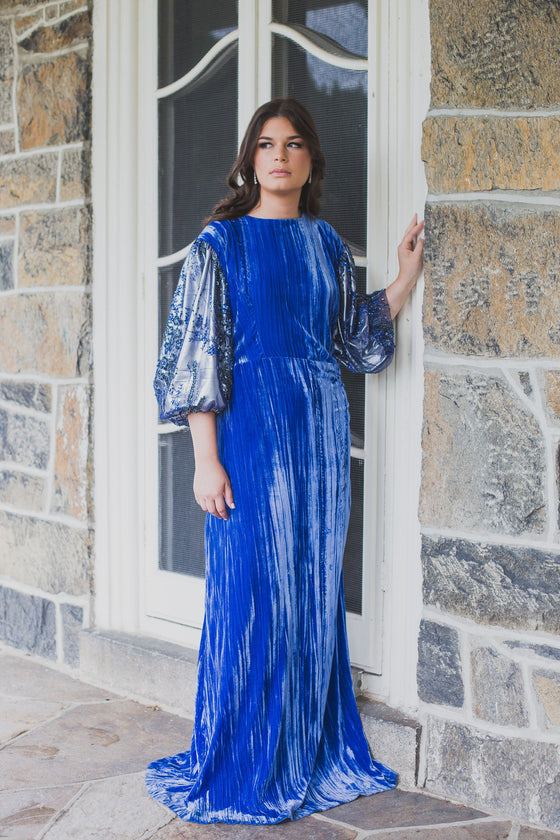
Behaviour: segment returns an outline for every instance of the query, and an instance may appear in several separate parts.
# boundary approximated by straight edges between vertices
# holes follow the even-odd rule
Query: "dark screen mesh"
[[[204,2],[188,2],[184,0],[159,0],[158,7],[158,88],[165,87],[183,76],[223,37],[237,26],[237,0],[204,0]]]
[[[301,25],[327,36],[349,51],[361,56],[367,57],[367,0],[359,0],[352,2],[340,2],[340,0],[308,0],[304,2],[300,0],[273,0],[273,19],[279,23]]]
[[[273,95],[278,96],[292,96],[301,101],[313,114],[327,163],[327,177],[323,183],[322,216],[334,226],[338,233],[352,245],[357,253],[365,254],[366,242],[367,181],[366,153],[367,149],[367,73],[340,69],[308,54],[296,44],[277,35],[273,40]]]
[[[226,178],[237,153],[237,48],[233,47],[233,53],[224,64],[215,64],[213,73],[196,86],[177,96],[159,101],[159,250],[161,257],[178,251],[195,238],[201,229],[203,220],[211,211],[216,202],[227,193]]]
[[[160,521],[159,534],[159,568],[163,570],[200,577],[204,577],[205,570],[204,547],[204,526],[206,514],[196,503],[192,489],[194,470],[194,456],[190,432],[177,432],[159,435],[159,484],[160,493],[159,516]]]
[[[349,612],[362,614],[363,527],[364,464],[364,460],[352,458],[351,465],[352,505],[347,540],[344,554],[343,569],[346,607]]]

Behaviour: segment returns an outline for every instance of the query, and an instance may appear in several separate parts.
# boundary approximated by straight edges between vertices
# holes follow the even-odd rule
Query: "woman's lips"
[[[270,172],[271,175],[282,176],[288,176],[292,174],[289,171],[280,169],[275,169]]]

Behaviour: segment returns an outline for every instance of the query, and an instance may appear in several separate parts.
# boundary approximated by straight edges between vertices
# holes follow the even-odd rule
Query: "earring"
[[[309,174],[308,183],[311,184],[312,182],[312,169],[311,169]]]
[[[256,173],[254,170],[253,174],[253,178],[255,186],[256,185],[258,184],[257,175],[256,177]]]

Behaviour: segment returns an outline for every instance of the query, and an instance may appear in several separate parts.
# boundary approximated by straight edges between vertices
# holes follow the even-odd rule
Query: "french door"
[[[309,108],[315,119],[327,161],[322,214],[350,244],[358,267],[358,286],[367,291],[384,286],[387,278],[387,115],[380,112],[387,102],[380,89],[383,77],[377,59],[380,44],[386,36],[377,2],[324,0],[209,0],[193,3],[180,0],[163,0],[145,5],[144,31],[153,31],[153,45],[144,58],[144,76],[153,80],[145,92],[146,206],[154,208],[153,242],[146,242],[145,313],[146,358],[155,362],[182,260],[213,206],[225,193],[225,179],[250,116],[258,105],[275,96],[294,96]],[[192,493],[193,457],[190,433],[156,421],[154,399],[149,405],[151,453],[146,469],[145,580],[141,623],[144,630],[187,644],[197,644],[202,626],[204,586],[204,514],[196,505]],[[383,607],[385,426],[387,374],[367,377],[342,371],[351,411],[351,459],[352,511],[343,565],[351,659],[369,673],[380,673]]]

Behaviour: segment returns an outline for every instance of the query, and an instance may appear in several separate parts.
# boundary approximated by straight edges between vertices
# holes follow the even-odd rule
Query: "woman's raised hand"
[[[228,475],[221,463],[215,456],[197,458],[193,484],[195,499],[202,509],[219,518],[228,519],[228,508],[232,509],[235,507],[231,485]]]
[[[408,226],[401,242],[398,247],[399,272],[396,280],[386,289],[386,293],[392,318],[395,318],[415,286],[423,268],[423,250],[424,240],[420,236],[424,226],[424,221],[418,222],[417,214],[415,214]]]

